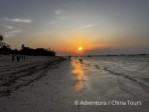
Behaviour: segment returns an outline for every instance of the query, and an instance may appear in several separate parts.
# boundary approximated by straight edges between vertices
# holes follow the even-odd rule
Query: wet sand
[[[20,76],[19,78],[13,78],[13,79],[9,86],[6,86],[9,94],[1,94],[0,101],[0,108],[1,112],[110,112],[148,112],[149,96],[148,92],[149,88],[148,84],[142,82],[135,79],[130,76],[127,76],[112,72],[106,68],[103,68],[94,64],[89,63],[88,60],[84,60],[82,64],[76,59],[61,61],[51,64],[47,63],[47,61],[40,60],[39,62],[30,64],[29,63],[27,68],[22,65],[18,65],[20,69],[12,73],[12,76],[17,76],[17,74],[25,74]],[[138,103],[138,105],[126,105],[118,104],[118,102],[128,102],[128,100],[134,102],[140,102],[141,100],[141,105]],[[84,102],[92,102],[98,101],[98,105],[87,103]],[[7,66],[7,69],[3,69],[2,72],[9,71]],[[103,105],[108,102],[111,101],[110,105]],[[5,90],[4,89],[1,85],[1,90]],[[26,75],[29,71],[30,75]],[[84,103],[81,103],[82,100]]]

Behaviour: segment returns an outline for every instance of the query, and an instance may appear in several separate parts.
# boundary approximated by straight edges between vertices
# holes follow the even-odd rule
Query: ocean
[[[75,82],[74,86],[76,93],[80,94],[81,96],[79,100],[88,102],[86,105],[90,104],[94,105],[95,101],[99,103],[100,104],[106,101],[108,106],[105,109],[105,106],[101,106],[96,108],[96,106],[90,107],[88,107],[84,110],[91,111],[97,111],[99,107],[101,109],[99,110],[115,112],[116,111],[125,111],[132,112],[130,111],[141,112],[147,112],[148,108],[149,100],[148,101],[149,95],[149,55],[127,55],[123,56],[103,56],[81,57],[76,57],[72,58],[71,65],[72,63],[72,73],[75,77],[73,78]],[[80,59],[84,59],[83,60],[82,64],[79,60]],[[108,105],[108,100],[110,103],[110,105]],[[83,102],[82,105],[85,105]]]

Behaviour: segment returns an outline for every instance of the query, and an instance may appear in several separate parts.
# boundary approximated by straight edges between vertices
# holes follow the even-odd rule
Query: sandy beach
[[[149,112],[149,0],[0,0],[0,112]]]
[[[13,65],[10,61],[4,64],[1,63],[1,67],[0,72],[1,72],[0,103],[0,108],[1,112],[110,112],[144,112],[148,112],[149,96],[149,84],[147,80],[149,76],[142,73],[142,76],[137,74],[132,74],[136,72],[134,66],[129,61],[129,65],[133,68],[128,71],[128,67],[125,67],[125,71],[122,75],[120,72],[121,68],[116,68],[124,66],[115,66],[120,62],[117,62],[114,57],[113,62],[108,60],[105,61],[103,58],[99,65],[96,60],[94,63],[93,60],[85,57],[82,65],[78,60],[78,58],[74,58],[71,60],[63,60],[57,57],[56,58],[38,57],[34,58],[30,57],[24,62],[17,63],[16,61]],[[113,72],[114,69],[117,69],[117,73]],[[113,63],[114,66],[112,68],[111,63]],[[142,58],[145,59],[149,58]],[[127,65],[127,63],[124,64]]]

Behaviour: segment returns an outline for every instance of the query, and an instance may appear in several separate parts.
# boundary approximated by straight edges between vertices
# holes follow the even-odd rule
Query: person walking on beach
[[[83,59],[79,59],[80,63],[83,64]]]
[[[15,59],[15,56],[13,54],[12,57],[12,63]]]
[[[22,61],[24,59],[22,54],[21,57]]]
[[[24,61],[25,59],[25,54],[23,57]]]
[[[17,56],[17,60],[19,63],[20,59],[20,56]]]

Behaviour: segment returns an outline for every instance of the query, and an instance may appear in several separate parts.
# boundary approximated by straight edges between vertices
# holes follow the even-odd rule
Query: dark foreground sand
[[[1,64],[1,77],[3,78],[1,82],[0,93],[1,97],[0,98],[0,112],[148,112],[149,97],[148,90],[147,92],[148,86],[143,89],[134,81],[129,79],[122,76],[112,75],[110,72],[103,69],[98,69],[97,66],[90,66],[86,60],[83,64],[79,63],[77,59],[67,60],[63,60],[63,62],[61,58],[55,58],[49,59],[41,57],[37,59],[28,59],[31,61],[13,65],[12,66],[9,62],[7,66],[5,64]],[[137,105],[127,105],[130,101]],[[85,103],[85,101],[90,102],[95,102],[93,103]],[[110,102],[108,106],[109,100]]]

